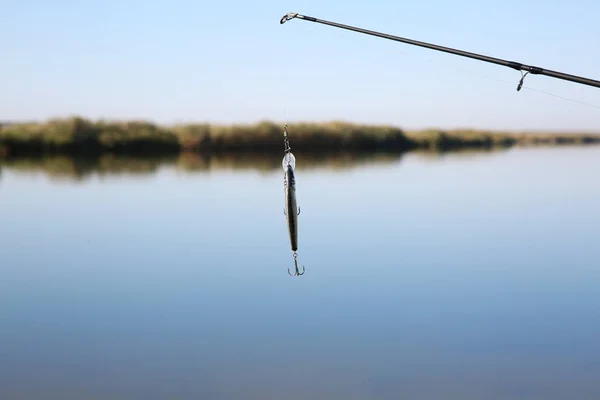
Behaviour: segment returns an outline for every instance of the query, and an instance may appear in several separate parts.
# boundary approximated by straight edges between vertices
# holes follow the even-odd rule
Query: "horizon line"
[[[540,129],[503,129],[470,127],[466,126],[461,127],[447,128],[435,126],[416,128],[404,128],[398,124],[386,123],[373,123],[353,121],[349,119],[332,118],[328,119],[279,121],[275,119],[262,118],[244,122],[218,122],[207,120],[195,120],[189,119],[185,121],[159,122],[150,118],[132,117],[128,118],[106,117],[107,116],[94,118],[85,116],[80,114],[67,114],[63,115],[48,116],[46,118],[22,120],[0,119],[0,129],[4,126],[31,124],[42,124],[54,121],[63,121],[73,119],[80,119],[94,123],[103,122],[121,123],[136,122],[141,122],[163,127],[174,127],[181,126],[202,125],[217,126],[221,127],[228,126],[255,126],[266,123],[275,125],[280,124],[283,130],[284,125],[308,125],[312,124],[317,125],[340,124],[352,125],[360,127],[387,127],[401,130],[405,132],[446,131],[446,132],[461,131],[491,132],[502,133],[548,133],[553,134],[557,133],[570,134],[593,134],[600,135],[600,128],[596,130],[568,129],[559,129],[555,130],[539,128]]]

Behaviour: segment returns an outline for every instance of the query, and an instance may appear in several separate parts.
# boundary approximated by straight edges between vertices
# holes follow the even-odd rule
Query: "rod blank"
[[[588,78],[528,65],[519,62],[511,61],[456,49],[392,35],[325,20],[303,15],[296,13],[288,13],[280,19],[280,25],[288,21],[295,18],[318,23],[357,32],[382,38],[439,51],[511,68],[520,71],[527,71],[522,77],[517,88],[518,92],[523,84],[524,77],[529,73],[539,75],[544,75],[562,80],[569,81],[598,88],[600,88],[600,81]]]

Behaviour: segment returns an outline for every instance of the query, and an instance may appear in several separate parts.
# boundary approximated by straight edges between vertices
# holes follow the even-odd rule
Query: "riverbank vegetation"
[[[21,123],[0,125],[0,155],[9,156],[45,154],[96,155],[106,153],[137,155],[164,155],[191,152],[208,154],[234,152],[271,152],[283,149],[282,125],[266,121],[247,125],[228,125],[192,124],[163,126],[143,121],[93,121],[78,117],[55,119],[39,123]],[[463,130],[430,130],[407,132],[398,127],[386,126],[361,125],[343,122],[289,124],[290,140],[293,151],[330,152],[344,151],[349,152],[367,152],[371,151],[400,152],[418,149],[440,151],[475,148],[486,149],[536,145],[571,145],[600,144],[600,134],[570,133],[524,133]]]

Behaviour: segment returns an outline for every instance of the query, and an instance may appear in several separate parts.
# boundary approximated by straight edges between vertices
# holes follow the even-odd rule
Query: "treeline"
[[[92,121],[78,117],[55,119],[40,123],[14,123],[0,126],[0,155],[13,156],[32,154],[64,154],[79,155],[108,153],[138,155],[169,154],[184,152],[218,153],[229,152],[269,152],[283,150],[283,125],[265,121],[250,125],[227,125],[194,124],[163,126],[143,121]],[[560,134],[509,133],[467,130],[456,130],[452,131],[434,130],[406,132],[398,127],[363,125],[341,122],[305,123],[288,124],[292,151],[389,151],[398,152],[419,149],[435,150],[439,151],[472,148],[490,149],[496,147],[507,147],[519,145],[552,145],[600,143],[600,135],[568,133]]]

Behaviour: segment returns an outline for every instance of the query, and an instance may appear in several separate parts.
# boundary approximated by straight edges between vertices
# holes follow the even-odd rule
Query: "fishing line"
[[[473,77],[504,84],[511,86],[514,86],[514,82],[510,82],[505,80],[489,76],[488,75],[461,67],[457,67],[448,63],[427,58],[422,55],[414,53],[401,53],[406,55],[419,58],[424,61],[450,69],[463,72]],[[523,84],[520,90],[526,90],[568,101],[594,108],[600,109],[600,105],[590,103],[549,92],[537,89]],[[522,77],[524,78],[525,73]]]
[[[555,94],[549,92],[543,91],[529,87],[524,86],[523,89],[525,89],[533,91],[538,93],[547,95],[559,98],[565,100],[573,102],[591,107],[600,109],[600,105],[593,104],[570,98],[569,98]]]
[[[427,58],[426,61],[437,64],[449,69],[453,69],[464,72],[477,78],[484,79],[504,84],[511,86],[514,86],[514,82],[510,82],[505,80],[493,77],[461,67],[457,67],[448,64],[444,62],[435,61],[431,59]],[[571,98],[563,96],[553,93],[541,90],[522,84],[520,90],[526,90],[572,102],[594,108],[600,109],[600,105],[594,104]],[[526,74],[523,74],[522,77],[523,81]],[[416,56],[421,57],[420,54]]]
[[[296,177],[295,173],[296,163],[295,155],[292,153],[292,149],[290,144],[288,128],[288,96],[284,96],[281,102],[283,109],[283,153],[282,166],[284,173],[283,181],[284,191],[284,204],[283,213],[285,217],[294,264],[294,270],[293,274],[288,267],[288,274],[291,276],[302,276],[305,272],[305,268],[303,264],[301,272],[298,263],[298,218],[301,212],[300,206],[298,204],[296,196]],[[286,83],[294,80],[289,78],[290,71],[285,58],[283,58],[284,66],[282,67],[283,77],[282,85],[286,85]]]

